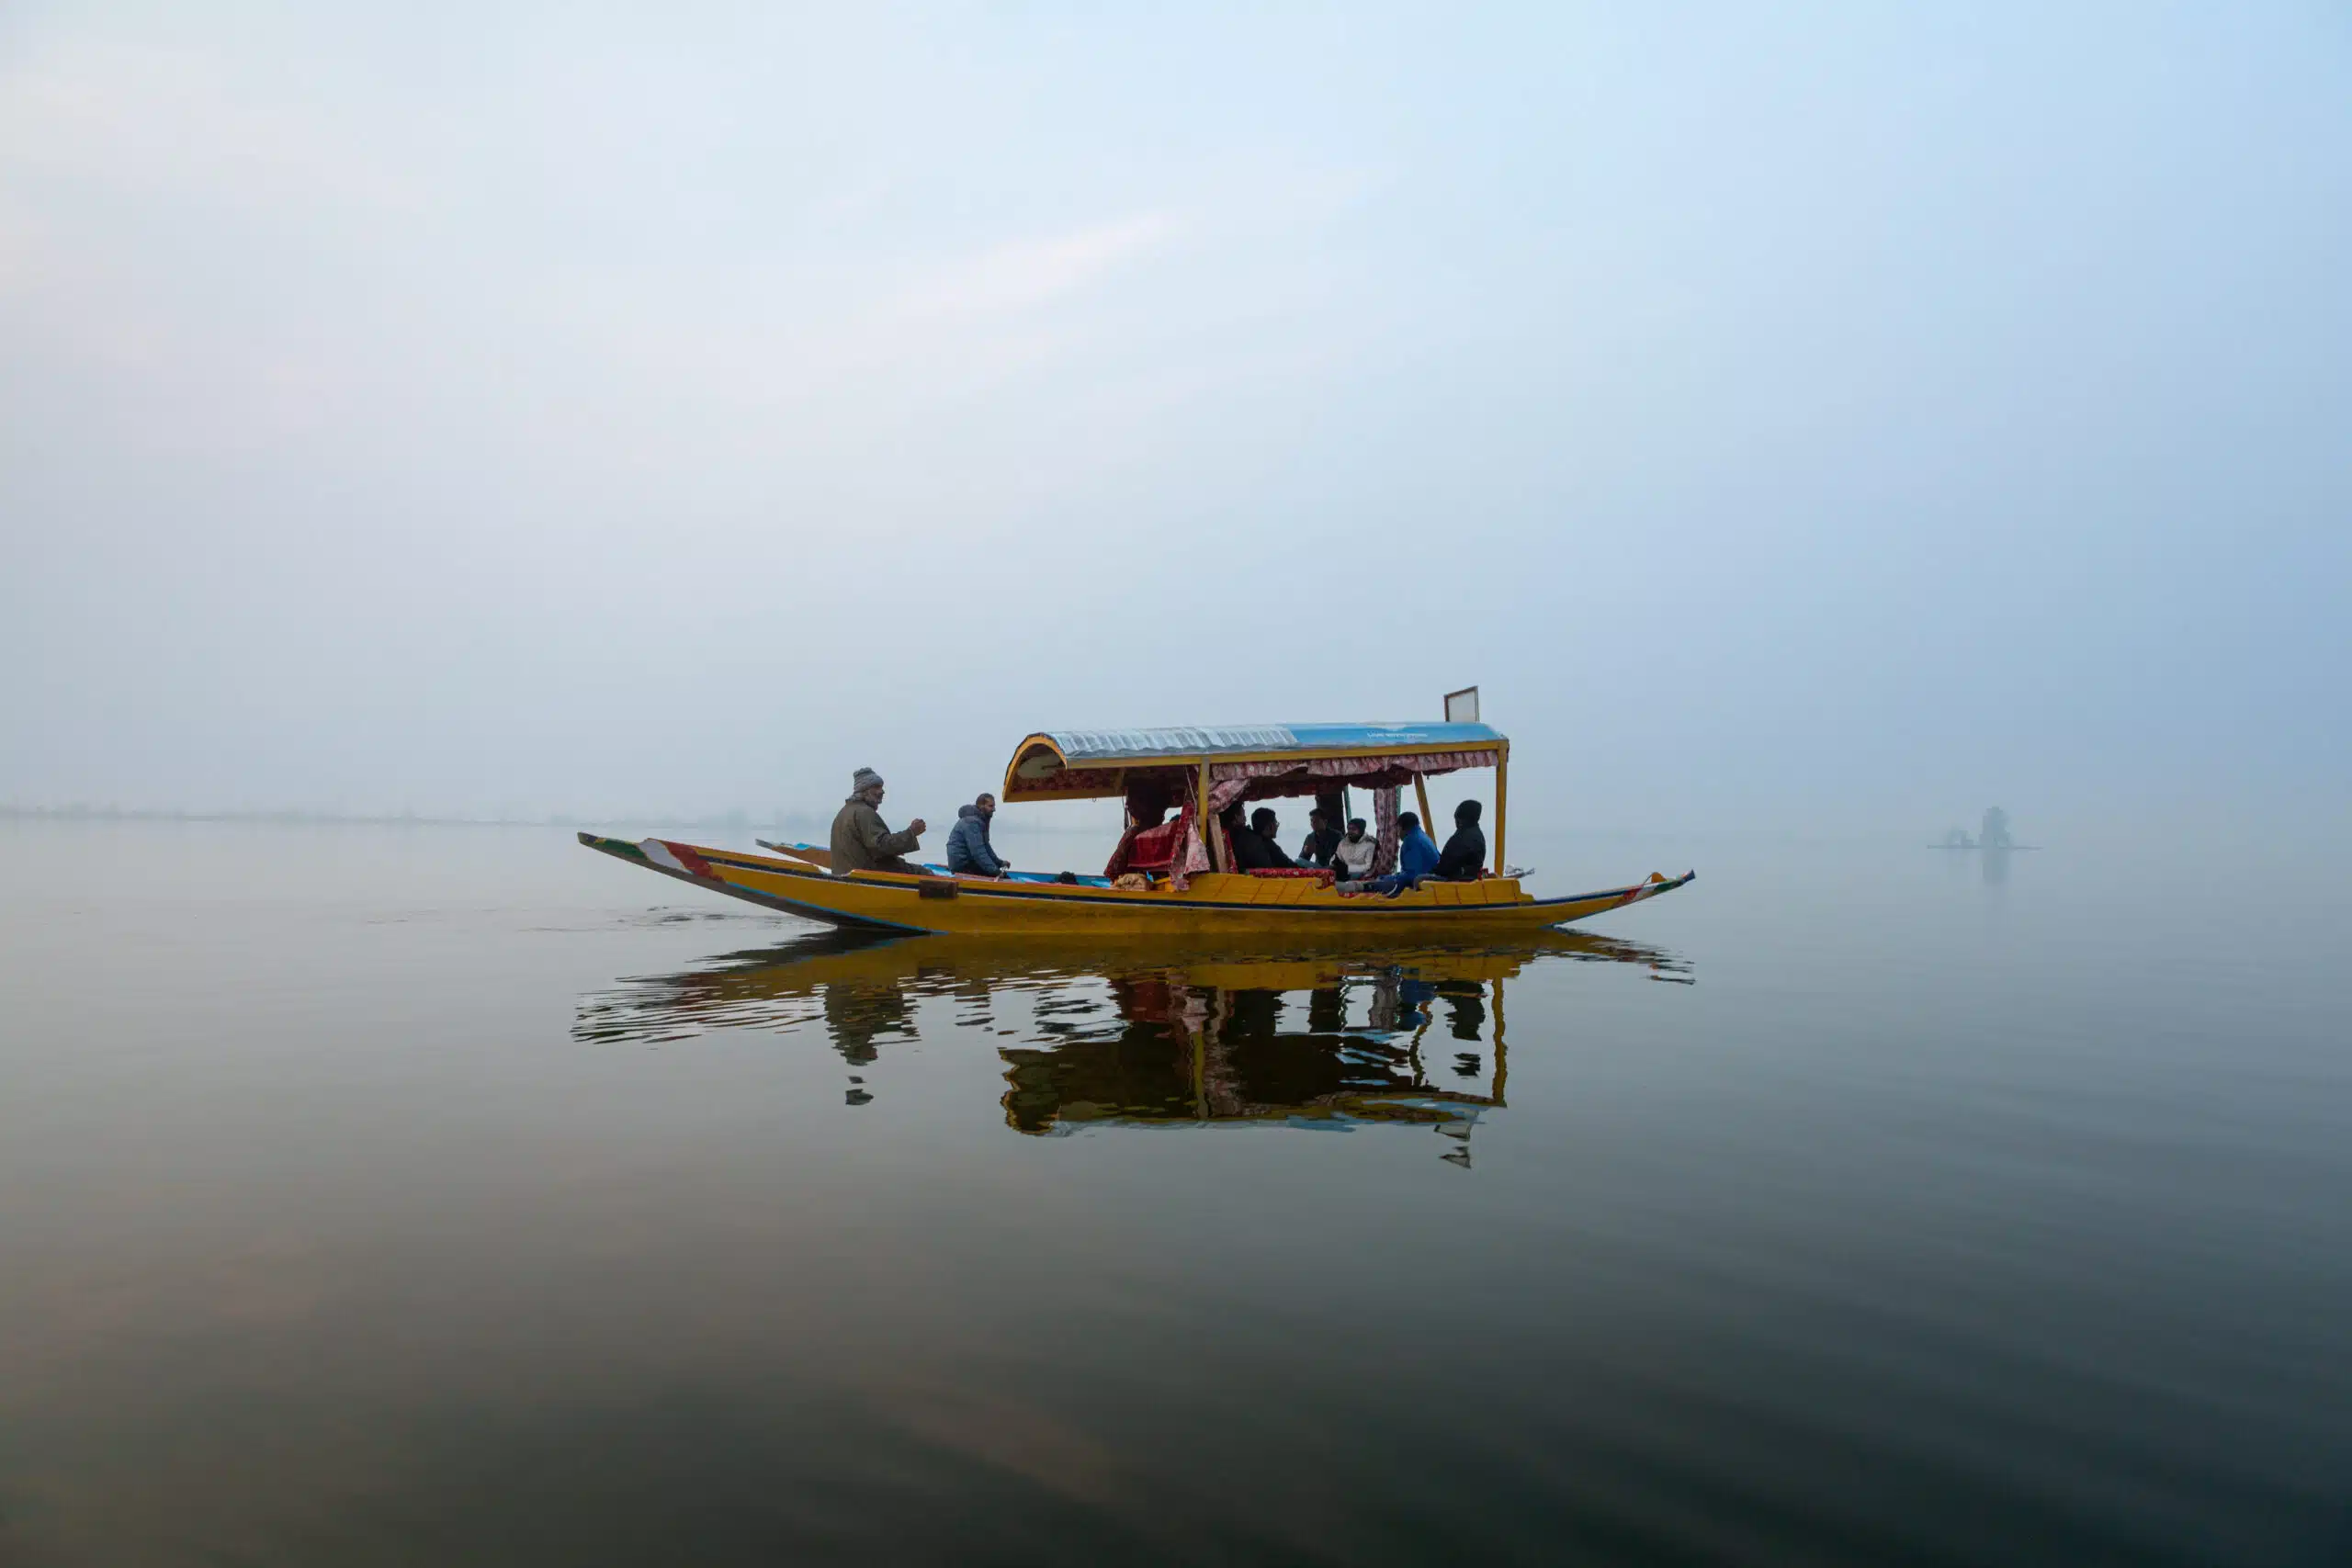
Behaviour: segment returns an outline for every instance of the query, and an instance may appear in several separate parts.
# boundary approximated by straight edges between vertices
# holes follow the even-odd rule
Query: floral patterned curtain
[[[1202,836],[1194,829],[1194,808],[1193,801],[1187,796],[1179,817],[1179,846],[1170,874],[1172,886],[1180,892],[1188,886],[1190,877],[1213,869]]]
[[[1372,874],[1385,875],[1395,871],[1398,856],[1398,840],[1399,787],[1393,784],[1374,789],[1375,845]]]

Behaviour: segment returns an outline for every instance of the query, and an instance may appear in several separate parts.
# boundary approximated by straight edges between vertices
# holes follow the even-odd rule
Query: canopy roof
[[[1007,769],[1005,798],[1080,798],[1124,795],[1127,772],[1195,766],[1204,762],[1295,761],[1303,766],[1322,758],[1434,758],[1434,754],[1487,753],[1498,759],[1509,741],[1498,729],[1477,723],[1277,725],[1038,732],[1023,739]],[[1466,760],[1454,755],[1449,765],[1463,766]]]
[[[1423,751],[1495,746],[1506,738],[1485,724],[1427,723],[1423,724],[1327,724],[1054,731],[1031,736],[1020,750],[1041,739],[1051,743],[1066,766],[1089,766],[1143,761],[1196,761],[1212,758]]]

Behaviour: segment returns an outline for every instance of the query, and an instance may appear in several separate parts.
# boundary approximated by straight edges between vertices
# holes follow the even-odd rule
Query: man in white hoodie
[[[1377,840],[1366,833],[1366,823],[1364,818],[1350,818],[1345,833],[1332,852],[1332,863],[1340,880],[1359,879],[1369,875],[1375,857]]]

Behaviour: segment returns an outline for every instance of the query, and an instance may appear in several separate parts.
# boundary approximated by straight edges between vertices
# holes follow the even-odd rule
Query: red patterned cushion
[[[1155,828],[1137,831],[1131,841],[1125,865],[1128,871],[1164,871],[1171,865],[1179,842],[1179,830],[1183,825],[1181,819],[1168,822]]]

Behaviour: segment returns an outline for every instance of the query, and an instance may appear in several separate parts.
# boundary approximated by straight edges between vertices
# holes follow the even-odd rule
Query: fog
[[[2030,836],[2052,818],[2341,806],[2352,779],[2346,673],[2352,661],[2352,23],[2341,6],[1306,8],[1155,15],[1021,5],[926,7],[49,6],[0,11],[0,802],[481,814],[831,810],[861,763],[889,775],[893,811],[943,819],[1036,728],[1437,717],[1442,693],[1474,682],[1514,744],[1513,813],[1622,826],[1883,821],[1937,831],[1999,802]]]

